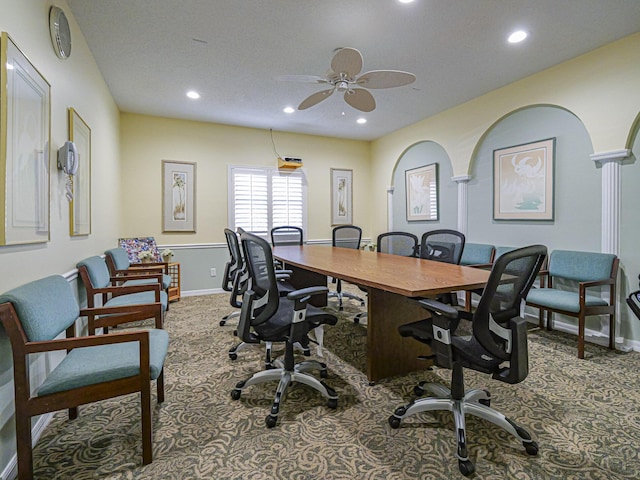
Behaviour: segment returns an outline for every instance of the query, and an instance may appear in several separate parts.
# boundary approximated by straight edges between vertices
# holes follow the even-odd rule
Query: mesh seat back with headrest
[[[386,253],[404,256],[415,256],[418,249],[418,238],[413,234],[405,232],[387,232],[378,236],[377,241],[377,252]]]
[[[359,227],[350,225],[348,226],[341,226],[333,228],[332,239],[332,246],[337,247],[355,249],[359,249],[362,235],[362,231]]]
[[[459,264],[465,244],[465,236],[460,232],[453,230],[446,230],[434,230],[423,234],[421,241],[420,254],[420,258],[447,263],[455,264]]]
[[[303,245],[303,237],[304,237],[302,228],[295,226],[279,226],[272,228],[270,233],[271,237],[271,242],[273,246],[280,245],[280,246],[291,245]]]
[[[496,260],[493,267],[488,281],[473,317],[472,323],[474,336],[485,350],[497,358],[508,361],[513,352],[507,352],[507,341],[495,333],[495,327],[494,323],[507,330],[512,319],[520,316],[520,310],[521,304],[534,282],[547,253],[546,247],[539,245],[534,245],[506,252]]]
[[[252,314],[251,325],[257,325],[262,323],[272,317],[278,309],[279,301],[279,295],[272,252],[269,243],[260,237],[245,232],[241,236],[242,247],[244,254],[244,260],[248,269],[249,279],[249,284],[248,289],[255,293],[252,301],[255,309]]]

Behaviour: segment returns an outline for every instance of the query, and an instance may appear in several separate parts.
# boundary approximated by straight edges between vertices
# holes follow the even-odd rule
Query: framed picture
[[[494,220],[554,220],[554,171],[555,137],[535,142],[506,148],[494,150],[493,175],[494,179],[493,216]]]
[[[163,232],[195,232],[195,223],[196,163],[162,160],[163,172]]]
[[[419,167],[405,171],[406,207],[406,213],[407,221],[423,221],[438,220],[439,211],[438,200],[438,163],[428,165]]]
[[[3,32],[0,37],[0,245],[9,245],[48,242],[50,237],[49,229],[50,125],[50,85],[19,49],[7,33]]]
[[[332,226],[343,225],[349,225],[353,223],[353,201],[352,188],[353,170],[335,169],[331,168],[331,222]]]
[[[91,231],[91,130],[75,109],[69,108],[68,112],[69,130],[70,140],[76,145],[78,160],[78,168],[76,173],[73,177],[72,186],[72,192],[73,196],[70,205],[70,236],[90,235]]]

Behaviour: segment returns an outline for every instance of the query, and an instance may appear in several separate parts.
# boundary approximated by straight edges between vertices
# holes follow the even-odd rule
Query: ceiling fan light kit
[[[324,78],[305,75],[301,76],[285,76],[285,80],[296,80],[329,85],[330,88],[314,93],[301,102],[297,109],[304,110],[323,101],[337,91],[344,94],[344,101],[354,108],[364,112],[372,112],[376,107],[375,97],[366,89],[377,89],[398,87],[413,83],[416,78],[414,74],[408,72],[393,70],[373,70],[358,76],[363,66],[363,59],[361,53],[355,48],[346,47],[337,50],[332,58],[331,67]]]

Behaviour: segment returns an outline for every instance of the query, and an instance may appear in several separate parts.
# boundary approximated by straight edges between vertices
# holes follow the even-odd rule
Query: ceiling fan
[[[362,69],[363,63],[362,54],[357,49],[346,47],[336,50],[331,61],[331,66],[325,77],[302,75],[286,75],[278,78],[288,81],[299,81],[330,85],[329,89],[314,93],[301,102],[297,109],[303,110],[311,107],[321,102],[337,91],[344,94],[345,101],[355,109],[365,112],[371,112],[377,107],[372,94],[366,89],[379,89],[403,86],[413,83],[416,78],[414,74],[402,71],[392,70],[373,70],[358,76]]]

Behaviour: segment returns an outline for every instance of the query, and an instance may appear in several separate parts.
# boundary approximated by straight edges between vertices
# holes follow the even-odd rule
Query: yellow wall
[[[120,204],[119,199],[119,112],[76,23],[65,1],[29,0],[0,0],[0,30],[6,32],[51,85],[50,197],[50,241],[42,244],[0,247],[0,291],[4,291],[26,282],[46,275],[65,273],[75,268],[76,262],[84,257],[99,253],[114,245],[119,233]],[[92,130],[92,235],[70,238],[69,233],[69,206],[64,194],[66,177],[56,169],[55,157],[58,149],[69,137],[67,111],[70,106],[76,109]],[[64,9],[69,19],[73,43],[71,56],[66,60],[59,59],[52,48],[48,20],[49,9],[54,3]]]
[[[613,151],[630,147],[630,134],[640,107],[640,34],[634,34],[623,39],[494,91],[378,139],[372,143],[372,177],[371,204],[375,211],[386,212],[387,206],[386,189],[390,183],[396,162],[408,147],[420,141],[431,140],[443,146],[452,161],[454,176],[467,174],[470,170],[470,164],[475,149],[482,137],[493,124],[509,113],[527,106],[542,104],[557,105],[574,113],[585,125],[592,140],[595,153]],[[375,234],[386,230],[386,216],[374,216],[372,228]]]
[[[123,113],[121,117],[121,183],[123,204],[121,232],[123,236],[155,236],[159,244],[204,243],[225,242],[223,230],[228,224],[227,203],[227,185],[228,165],[244,165],[273,166],[277,165],[269,131],[256,129]],[[280,132],[272,132],[276,148],[281,156],[292,156],[302,158],[308,183],[308,239],[329,239],[331,235],[330,214],[330,168],[353,169],[354,222],[362,227],[366,235],[370,228],[369,187],[371,179],[370,164],[370,143],[366,142]],[[162,233],[162,160],[195,162],[197,170],[196,233]]]

